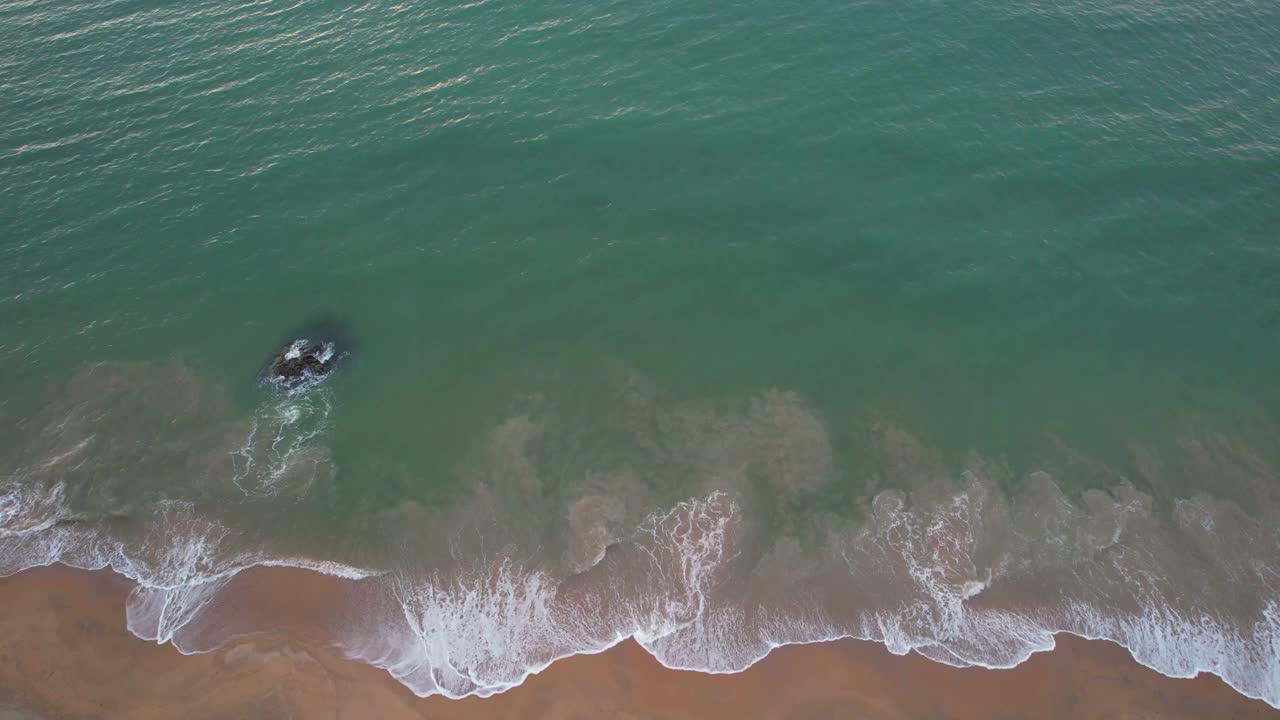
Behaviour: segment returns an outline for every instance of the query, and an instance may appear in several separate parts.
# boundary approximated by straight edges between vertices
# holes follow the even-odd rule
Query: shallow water
[[[953,664],[1014,665],[1062,631],[1119,641],[1166,675],[1211,670],[1245,693],[1280,705],[1280,483],[1277,438],[1280,188],[1280,22],[1269,4],[983,3],[511,3],[419,4],[54,2],[0,4],[0,476],[0,564],[6,572],[53,560],[118,570],[144,582],[128,608],[134,632],[193,651],[214,645],[225,578],[255,563],[297,564],[349,577],[365,614],[348,625],[347,651],[386,668],[419,693],[492,694],[560,655],[599,649],[632,635],[669,666],[736,671],[777,645],[852,634]],[[288,393],[259,380],[269,354],[316,324],[341,331],[352,355],[332,377]]]

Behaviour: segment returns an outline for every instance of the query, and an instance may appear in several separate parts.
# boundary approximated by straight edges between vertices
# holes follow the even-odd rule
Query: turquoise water
[[[0,3],[0,473],[8,477],[0,517],[8,570],[54,560],[120,569],[152,592],[129,608],[136,633],[187,646],[229,572],[267,560],[385,579],[386,606],[348,646],[426,695],[498,692],[551,659],[635,636],[669,666],[738,670],[777,644],[855,634],[956,664],[1014,665],[1057,631],[1112,638],[1167,675],[1206,669],[1276,705],[1280,526],[1275,359],[1280,356],[1280,14],[1272,4],[751,2],[228,3],[44,1]],[[332,378],[287,396],[259,381],[264,361],[317,317],[337,319],[351,339],[351,355]]]

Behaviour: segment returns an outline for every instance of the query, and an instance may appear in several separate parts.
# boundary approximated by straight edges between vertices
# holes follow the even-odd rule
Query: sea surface
[[[125,610],[133,633],[195,653],[252,631],[225,590],[231,576],[253,565],[301,566],[347,579],[349,612],[329,619],[345,653],[386,669],[419,695],[491,695],[558,659],[635,638],[667,667],[737,672],[780,645],[854,636],[954,665],[1014,666],[1064,633],[1116,641],[1164,675],[1218,674],[1239,691],[1280,708],[1280,5],[1273,2],[666,0],[288,1],[0,0],[0,574],[55,562],[114,570],[139,582]],[[347,354],[333,373],[288,390],[262,379],[270,355],[295,338],[336,341]]]

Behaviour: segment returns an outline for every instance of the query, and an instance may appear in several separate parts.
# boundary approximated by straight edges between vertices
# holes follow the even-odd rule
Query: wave
[[[301,568],[330,576],[351,592],[332,640],[349,657],[383,668],[419,696],[489,696],[514,687],[562,657],[602,651],[630,637],[667,667],[715,673],[741,672],[779,646],[852,638],[880,642],[897,655],[915,651],[947,665],[1008,668],[1054,646],[1058,632],[1121,643],[1142,664],[1172,678],[1213,672],[1242,694],[1280,708],[1280,536],[1230,503],[1199,498],[1178,502],[1166,519],[1154,510],[1151,499],[1126,486],[1068,501],[1047,476],[1035,477],[1017,502],[1005,501],[989,481],[971,474],[964,485],[941,492],[877,494],[864,521],[830,528],[824,545],[839,573],[826,572],[799,582],[780,582],[769,561],[788,557],[784,542],[760,556],[745,549],[751,532],[735,499],[719,490],[650,515],[588,571],[566,577],[505,549],[495,557],[472,558],[460,570],[413,573],[245,550],[227,527],[197,513],[191,502],[158,502],[140,533],[68,516],[59,484],[42,491],[14,480],[0,484],[0,575],[57,562],[81,569],[111,569],[136,583],[126,605],[128,629],[137,636],[191,653],[213,650],[232,638],[272,628],[243,626],[233,631],[215,621],[237,575],[256,566]]]

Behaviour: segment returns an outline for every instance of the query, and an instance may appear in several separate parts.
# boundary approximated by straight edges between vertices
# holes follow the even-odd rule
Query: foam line
[[[585,596],[565,597],[559,580],[544,570],[505,559],[446,576],[410,577],[318,560],[230,550],[227,528],[197,514],[189,502],[159,502],[144,538],[125,542],[94,522],[61,522],[66,513],[60,485],[42,491],[11,481],[0,485],[0,575],[55,562],[90,570],[108,568],[137,583],[126,607],[129,631],[141,638],[194,653],[212,648],[190,641],[235,574],[254,566],[301,568],[348,580],[370,580],[364,617],[348,625],[337,642],[349,657],[383,668],[418,695],[488,696],[513,688],[559,659],[573,655],[599,653],[631,637],[668,668],[716,673],[738,673],[780,646],[850,638],[880,642],[897,655],[915,651],[946,665],[1007,668],[1054,647],[1057,633],[1120,643],[1142,665],[1173,678],[1211,672],[1245,695],[1280,708],[1280,606],[1267,589],[1276,576],[1273,532],[1256,527],[1259,557],[1220,562],[1263,593],[1236,616],[1183,596],[1160,559],[1165,541],[1138,505],[1123,497],[1104,514],[1120,527],[1102,524],[1085,533],[1074,528],[1053,543],[1090,542],[1095,554],[1082,556],[1072,568],[1087,584],[1066,589],[1060,599],[1032,607],[999,606],[987,596],[1030,571],[1007,558],[995,568],[981,568],[984,524],[1001,515],[992,488],[973,482],[941,503],[914,507],[899,493],[877,497],[870,522],[846,538],[844,562],[868,582],[897,581],[904,584],[893,602],[877,607],[775,607],[746,605],[722,589],[736,556],[729,545],[741,511],[724,492],[689,500],[643,520],[630,541],[638,578],[606,578]],[[1214,528],[1214,505],[1194,499],[1174,512],[1179,532],[1202,533]],[[1084,528],[1090,521],[1068,503],[1058,511]],[[1217,552],[1211,536],[1201,536],[1205,552]],[[1026,552],[1051,552],[1030,539]]]

